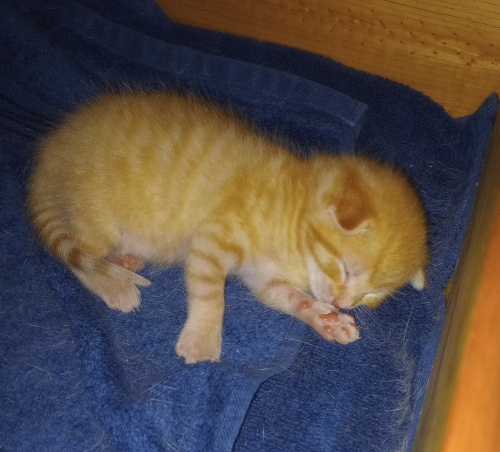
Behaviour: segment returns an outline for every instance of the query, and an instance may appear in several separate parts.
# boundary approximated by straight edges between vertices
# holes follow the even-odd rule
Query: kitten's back
[[[135,239],[134,246],[141,252],[146,253],[149,261],[167,264],[183,258],[186,244],[200,223],[218,207],[233,203],[244,204],[247,200],[241,195],[252,186],[264,186],[273,175],[269,173],[266,158],[285,158],[283,149],[257,134],[245,123],[233,115],[203,100],[172,93],[139,91],[119,94],[106,94],[86,104],[65,119],[62,124],[45,138],[40,145],[36,167],[31,180],[29,206],[35,228],[50,251],[72,269],[86,286],[108,301],[112,295],[99,292],[95,287],[104,285],[103,279],[113,278],[124,283],[118,291],[125,293],[131,285],[148,285],[147,280],[106,260],[124,234]],[[131,309],[137,306],[138,300],[121,302]]]

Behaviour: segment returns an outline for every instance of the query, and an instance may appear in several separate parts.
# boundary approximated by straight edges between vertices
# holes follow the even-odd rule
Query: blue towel
[[[171,23],[152,0],[0,0],[0,307],[0,451],[305,451],[410,451],[444,318],[445,305],[442,293],[454,269],[463,238],[498,100],[491,95],[474,115],[452,120],[439,105],[408,87],[345,67],[328,59],[298,50]],[[153,284],[144,290],[140,313],[126,314],[113,312],[81,286],[72,274],[46,253],[33,235],[25,209],[28,179],[38,138],[55,126],[63,115],[98,92],[128,87],[177,89],[197,92],[233,109],[266,132],[288,141],[295,151],[308,156],[318,148],[340,153],[361,152],[404,169],[421,194],[428,216],[431,262],[428,272],[429,288],[419,293],[407,286],[373,312],[362,308],[354,311],[363,339],[347,346],[326,342],[304,324],[258,303],[236,279],[227,280],[222,362],[187,366],[175,356],[174,345],[187,314],[182,268],[143,270]]]

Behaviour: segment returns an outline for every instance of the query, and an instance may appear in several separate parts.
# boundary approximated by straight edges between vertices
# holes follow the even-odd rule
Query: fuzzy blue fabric
[[[498,100],[492,94],[473,116],[452,120],[440,106],[406,86],[348,68],[328,59],[298,50],[174,24],[152,0],[1,0],[0,31],[0,382],[0,450],[5,451],[297,451],[410,451],[445,314],[442,292],[453,271],[460,250]],[[260,305],[236,279],[227,280],[222,362],[187,366],[175,356],[174,345],[187,314],[182,268],[143,270],[153,284],[144,290],[141,311],[129,315],[111,311],[47,253],[33,235],[25,209],[28,180],[37,140],[75,106],[105,89],[121,89],[127,86],[195,91],[231,107],[264,131],[288,141],[297,152],[308,154],[318,148],[338,152],[361,152],[404,169],[421,194],[428,216],[431,263],[428,270],[429,287],[420,293],[407,286],[376,310],[356,309],[354,313],[363,339],[347,346],[326,342],[301,322]]]

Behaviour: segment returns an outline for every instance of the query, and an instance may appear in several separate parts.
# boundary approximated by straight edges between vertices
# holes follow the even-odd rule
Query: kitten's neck
[[[306,239],[307,223],[311,213],[311,208],[316,200],[317,181],[312,175],[309,162],[289,153],[280,149],[268,153],[266,168],[254,167],[248,176],[250,183],[245,215],[253,222],[253,226],[264,235],[258,238],[262,246],[261,252],[270,252],[278,257],[281,261],[286,261],[305,268],[306,250]],[[269,227],[261,228],[264,223]]]

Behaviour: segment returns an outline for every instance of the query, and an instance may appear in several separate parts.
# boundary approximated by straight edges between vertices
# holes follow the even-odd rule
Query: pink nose
[[[332,302],[332,304],[336,307],[340,309],[349,309],[352,305],[353,300],[349,294],[343,291],[337,295]]]

